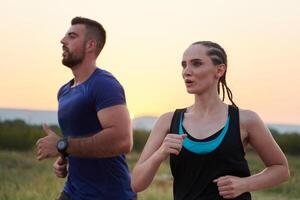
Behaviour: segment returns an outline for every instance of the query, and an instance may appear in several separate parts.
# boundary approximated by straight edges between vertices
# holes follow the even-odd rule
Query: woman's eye
[[[202,62],[193,62],[194,67],[195,66],[199,66],[202,65]]]

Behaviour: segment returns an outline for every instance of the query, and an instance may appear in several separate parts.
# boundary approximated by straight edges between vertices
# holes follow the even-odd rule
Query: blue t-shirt
[[[97,117],[97,112],[102,109],[112,106],[126,103],[124,91],[120,83],[116,80],[112,74],[104,70],[97,68],[92,75],[83,83],[75,87],[71,87],[74,81],[73,80],[62,86],[58,93],[59,108],[58,109],[58,119],[60,127],[64,136],[80,137],[84,137],[92,135],[102,130],[102,127]],[[65,184],[64,191],[74,200],[131,200],[135,195],[130,186],[130,177],[124,154],[115,157],[105,158],[83,158],[72,156],[68,156],[69,166],[69,173],[67,182]]]

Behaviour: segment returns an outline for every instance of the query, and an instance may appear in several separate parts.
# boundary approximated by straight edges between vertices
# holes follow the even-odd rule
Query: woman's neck
[[[213,114],[227,109],[227,105],[220,99],[219,95],[215,92],[213,93],[209,93],[198,95],[200,94],[195,94],[195,101],[193,105],[194,106],[191,106],[189,111],[194,113],[196,114],[200,114],[204,116]]]

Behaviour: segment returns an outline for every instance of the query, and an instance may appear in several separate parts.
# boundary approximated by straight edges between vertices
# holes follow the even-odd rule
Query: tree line
[[[42,129],[41,125],[30,125],[21,120],[8,120],[4,121],[0,121],[0,150],[13,150],[26,151],[35,149],[35,144],[38,139],[45,136],[45,134]],[[287,133],[281,133],[274,129],[270,129],[271,132],[274,138],[285,153],[292,155],[300,155],[300,133],[293,132]],[[134,130],[133,136],[134,142],[133,151],[137,152],[141,152],[146,142],[149,135],[149,131],[141,130]],[[62,135],[58,126],[50,126],[50,128],[60,135]]]

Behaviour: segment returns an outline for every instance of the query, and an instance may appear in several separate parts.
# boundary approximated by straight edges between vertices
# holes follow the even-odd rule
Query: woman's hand
[[[244,178],[237,177],[228,175],[228,176],[219,177],[219,178],[214,180],[215,183],[217,184],[220,196],[221,196],[226,199],[231,199],[236,197],[246,192],[247,192],[247,185]]]
[[[157,152],[158,153],[161,155],[161,159],[163,160],[167,159],[170,154],[180,155],[179,154],[182,148],[183,140],[187,135],[185,134],[181,135],[169,133],[170,134],[167,134],[163,141],[162,145],[160,147]]]

